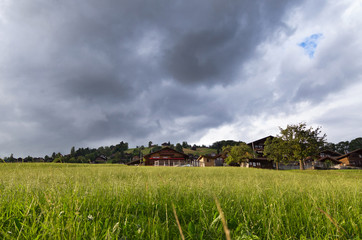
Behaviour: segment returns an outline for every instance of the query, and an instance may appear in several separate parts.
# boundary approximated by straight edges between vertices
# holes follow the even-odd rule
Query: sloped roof
[[[324,150],[319,152],[322,153],[323,153],[335,156],[339,156],[343,155],[339,153],[328,149]]]
[[[214,156],[208,155],[203,155],[199,156],[197,160],[199,160],[204,157],[208,159],[216,159],[222,157],[223,158],[221,154],[218,154]]]
[[[257,144],[255,143],[264,142],[268,139],[266,138],[274,138],[274,136],[269,135],[269,136],[256,140],[247,144],[248,145]]]
[[[317,160],[319,162],[331,161],[335,163],[339,163],[338,164],[342,162],[336,159],[337,158],[330,157],[326,156],[328,157],[323,157]]]
[[[352,151],[348,153],[338,157],[335,158],[337,159],[341,159],[345,157],[347,157],[352,154],[355,153],[361,153],[362,155],[362,149],[359,149]]]

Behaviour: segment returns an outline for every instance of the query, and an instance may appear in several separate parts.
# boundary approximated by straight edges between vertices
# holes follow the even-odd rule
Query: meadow
[[[226,239],[226,225],[230,232],[231,239],[362,239],[362,170],[307,171],[279,171],[233,167],[215,168],[170,167],[133,167],[118,165],[62,164],[50,163],[21,163],[7,164],[0,164],[0,239],[183,239]]]

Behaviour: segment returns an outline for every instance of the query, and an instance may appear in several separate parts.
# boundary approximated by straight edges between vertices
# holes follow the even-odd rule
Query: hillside
[[[199,155],[197,156],[204,155],[218,152],[215,150],[217,149],[213,149],[205,147],[198,147],[200,148],[196,148],[196,150],[193,150],[189,148],[183,148],[183,152],[186,154]],[[152,148],[146,147],[142,148],[144,149],[137,148],[131,148],[125,151],[125,153],[131,154],[132,153],[135,151],[139,151],[137,150],[140,149],[143,155],[149,154]]]
[[[192,150],[188,148],[183,148],[184,153],[187,154],[191,154],[201,156],[199,155],[204,155],[213,153],[217,153],[217,151],[218,150],[209,148],[203,147],[205,148],[199,147],[201,148],[196,148],[196,150]]]

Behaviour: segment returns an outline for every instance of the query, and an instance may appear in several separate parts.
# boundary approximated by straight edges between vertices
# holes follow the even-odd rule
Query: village
[[[129,165],[160,166],[168,166],[181,167],[185,166],[194,167],[212,167],[235,166],[240,166],[235,164],[226,164],[225,161],[228,155],[227,153],[213,153],[197,156],[190,154],[186,154],[170,147],[168,143],[164,143],[160,150],[147,154],[142,157],[135,157],[133,161],[126,164]],[[304,169],[337,169],[362,168],[362,149],[358,149],[345,154],[341,154],[331,150],[323,150],[319,152],[318,156],[310,156],[304,163]],[[253,157],[244,162],[241,163],[240,167],[253,168],[276,169],[276,163],[264,155],[264,149],[265,143],[268,138],[273,139],[273,136],[268,136],[246,144],[251,147],[254,153]],[[280,163],[278,169],[283,170],[298,169],[300,168],[298,160],[292,162],[284,163]]]

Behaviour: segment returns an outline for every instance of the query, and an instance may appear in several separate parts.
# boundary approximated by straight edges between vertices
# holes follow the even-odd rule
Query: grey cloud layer
[[[261,91],[259,97],[257,88],[251,92],[230,94],[230,99],[227,92],[212,90],[216,87],[230,87],[248,80],[241,78],[240,72],[246,62],[254,58],[256,49],[259,45],[281,32],[288,34],[293,31],[283,21],[285,16],[301,2],[279,1],[113,1],[47,1],[43,0],[29,1],[9,1],[1,12],[4,18],[0,18],[0,51],[5,54],[0,55],[0,100],[8,99],[7,103],[0,104],[1,126],[0,155],[15,153],[22,155],[48,154],[54,151],[68,151],[72,145],[85,146],[90,143],[113,141],[113,139],[125,140],[135,145],[145,144],[150,140],[155,142],[168,141],[194,140],[210,128],[234,121],[240,106],[244,109],[239,114],[255,113],[256,106],[269,101],[262,100],[268,91]],[[296,95],[296,99],[310,92],[309,86],[302,86]],[[256,79],[258,85],[263,83]]]

